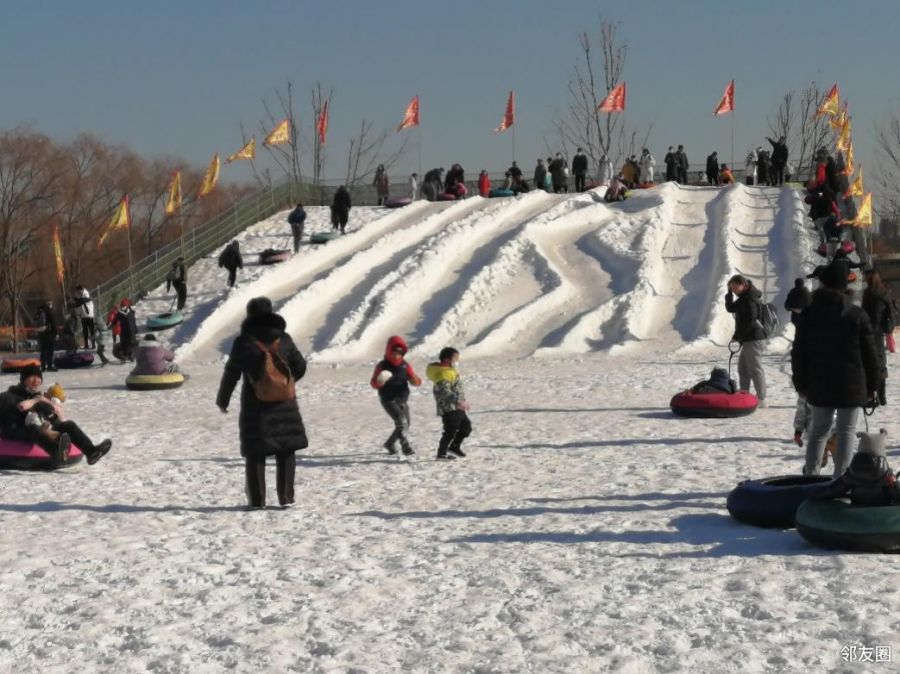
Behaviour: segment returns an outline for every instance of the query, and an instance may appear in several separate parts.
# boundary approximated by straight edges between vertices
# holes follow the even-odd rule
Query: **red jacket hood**
[[[404,339],[400,336],[391,336],[387,342],[385,350],[385,358],[391,362],[395,362],[392,352],[394,348],[398,347],[402,348],[404,356],[408,351],[408,346]],[[400,362],[398,359],[395,364]]]

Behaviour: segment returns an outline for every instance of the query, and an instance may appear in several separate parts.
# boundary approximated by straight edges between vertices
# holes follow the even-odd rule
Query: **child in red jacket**
[[[394,423],[394,430],[383,446],[391,456],[396,454],[396,441],[400,441],[401,449],[404,456],[410,456],[415,453],[410,444],[408,434],[410,423],[410,417],[408,404],[409,384],[420,386],[422,381],[415,373],[412,367],[404,358],[409,349],[405,341],[401,336],[393,336],[388,339],[385,351],[385,358],[376,365],[370,384],[378,391],[382,406]]]

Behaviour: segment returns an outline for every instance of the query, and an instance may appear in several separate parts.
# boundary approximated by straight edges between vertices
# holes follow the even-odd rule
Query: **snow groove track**
[[[465,349],[472,357],[548,355],[606,350],[690,350],[728,343],[734,324],[722,303],[726,279],[735,272],[750,276],[771,302],[781,297],[809,256],[794,260],[809,247],[798,196],[789,188],[693,187],[670,183],[637,192],[625,203],[609,206],[594,192],[571,196],[535,192],[515,198],[486,200],[477,197],[449,204],[417,203],[398,212],[381,216],[352,235],[299,255],[232,294],[194,330],[194,340],[180,349],[178,357],[221,354],[237,331],[247,300],[258,295],[270,295],[302,349],[315,361],[334,363],[369,361],[380,354],[385,339],[393,333],[406,336],[416,357],[431,358],[447,343]]]

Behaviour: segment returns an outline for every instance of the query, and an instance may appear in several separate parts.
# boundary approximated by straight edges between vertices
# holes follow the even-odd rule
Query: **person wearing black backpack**
[[[766,407],[766,381],[762,360],[767,337],[763,323],[763,317],[765,306],[762,300],[762,293],[754,286],[750,280],[741,275],[733,275],[728,283],[728,291],[725,296],[726,311],[735,315],[735,330],[732,341],[737,341],[741,346],[738,364],[739,390],[748,392],[752,381],[760,407]]]
[[[220,384],[216,404],[223,413],[227,413],[231,396],[239,379],[243,378],[239,424],[241,454],[245,459],[246,492],[249,510],[265,508],[265,458],[273,454],[276,458],[276,484],[278,500],[283,509],[294,505],[295,452],[309,446],[294,389],[294,383],[305,375],[306,361],[286,331],[286,322],[280,315],[273,313],[271,299],[257,296],[247,304],[247,315],[233,344]]]

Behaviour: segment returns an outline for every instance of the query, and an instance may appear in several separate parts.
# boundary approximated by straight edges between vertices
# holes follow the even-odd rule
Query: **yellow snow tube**
[[[130,390],[157,390],[179,388],[184,382],[186,377],[181,373],[167,373],[156,375],[134,374],[129,375],[126,379],[126,387]]]

